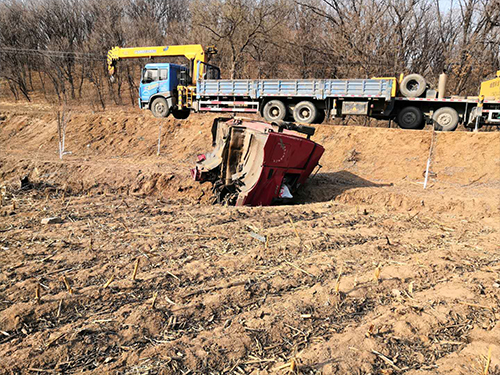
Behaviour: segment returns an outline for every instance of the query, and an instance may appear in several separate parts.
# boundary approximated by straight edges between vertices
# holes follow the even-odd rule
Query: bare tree
[[[193,1],[192,9],[193,17],[193,23],[197,26],[200,33],[209,32],[208,41],[216,43],[221,53],[220,62],[229,69],[229,75],[232,79],[240,77],[242,69],[252,45],[256,44],[258,40],[266,41],[275,28],[281,23],[286,16],[288,9],[285,3],[271,0],[218,0],[214,1],[204,0]]]
[[[4,49],[0,54],[0,77],[5,78],[8,82],[11,90],[16,100],[19,99],[19,92],[30,102],[29,85],[29,79],[34,61],[33,56],[27,53],[28,50],[36,47],[36,41],[38,36],[36,28],[37,24],[32,13],[26,13],[23,3],[13,0],[0,3],[0,47]]]
[[[130,105],[136,105],[140,68],[146,60],[124,61],[116,72],[116,85],[109,85],[105,63],[107,50],[115,46],[138,46],[200,43],[204,45],[215,44],[220,51],[211,62],[220,66],[223,76],[234,78],[357,78],[394,75],[401,73],[422,73],[432,84],[443,70],[449,71],[449,91],[458,94],[476,94],[481,81],[500,68],[500,0],[453,0],[451,9],[441,9],[439,0],[0,0],[0,76],[6,83],[1,89],[16,100],[31,100],[38,91],[49,101],[64,103],[71,101],[89,102],[104,109],[108,103],[124,104],[123,95],[130,97]]]

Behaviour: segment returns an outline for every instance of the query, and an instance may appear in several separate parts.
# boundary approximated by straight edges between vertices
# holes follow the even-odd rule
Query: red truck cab
[[[318,164],[319,160],[324,152],[324,148],[309,138],[314,134],[315,128],[284,122],[269,123],[235,118],[231,119],[218,118],[214,122],[212,129],[214,151],[208,154],[200,155],[195,167],[191,171],[194,179],[201,182],[209,181],[213,184],[214,202],[236,205],[262,206],[269,205],[281,200],[290,199],[297,189],[302,186]]]

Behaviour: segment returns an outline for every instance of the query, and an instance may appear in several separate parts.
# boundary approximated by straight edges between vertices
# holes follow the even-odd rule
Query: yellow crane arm
[[[108,51],[107,60],[108,66],[108,70],[111,76],[114,75],[116,62],[121,59],[132,58],[148,58],[172,56],[183,56],[191,61],[192,83],[195,84],[198,79],[202,76],[204,69],[204,65],[200,64],[200,71],[198,71],[198,62],[206,63],[207,61],[206,53],[201,45],[197,44],[195,45],[156,46],[146,47],[139,47],[127,48],[115,47]],[[213,47],[209,47],[207,50],[208,55],[214,54],[218,51]]]

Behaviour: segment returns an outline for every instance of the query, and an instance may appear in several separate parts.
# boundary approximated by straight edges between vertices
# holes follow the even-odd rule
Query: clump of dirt
[[[210,128],[213,116],[193,116],[187,121],[163,120],[160,156],[156,156],[159,121],[142,112],[115,110],[99,114],[75,110],[68,128],[67,150],[73,153],[58,160],[56,130],[52,108],[3,108],[4,121],[0,123],[0,183],[3,187],[0,220],[0,373],[121,373],[128,374],[235,373],[264,374],[294,372],[305,374],[399,373],[412,374],[482,374],[490,356],[489,374],[500,373],[500,330],[498,305],[500,298],[498,161],[497,134],[438,134],[430,186],[424,191],[421,184],[430,142],[430,133],[353,127],[320,127],[315,140],[326,147],[322,170],[303,188],[294,205],[269,207],[224,207],[205,204],[210,188],[190,181],[189,170],[197,154],[211,149]],[[42,218],[58,217],[52,224],[42,224]]]

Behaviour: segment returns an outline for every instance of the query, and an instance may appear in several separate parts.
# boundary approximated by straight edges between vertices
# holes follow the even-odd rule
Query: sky
[[[451,4],[452,0],[439,0],[440,8],[443,11],[447,11],[451,8]],[[456,1],[455,2],[456,4]]]

